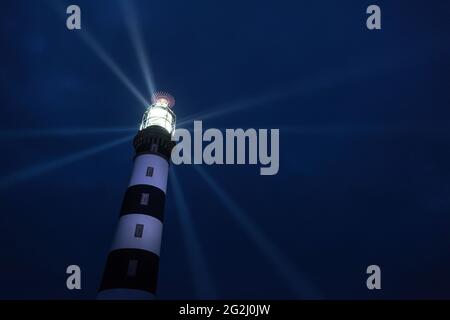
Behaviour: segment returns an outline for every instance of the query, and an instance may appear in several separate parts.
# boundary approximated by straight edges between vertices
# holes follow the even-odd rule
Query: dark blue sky
[[[260,176],[257,166],[201,166],[248,217],[238,222],[217,195],[191,166],[175,167],[210,273],[211,283],[201,274],[194,277],[190,265],[192,258],[176,208],[173,186],[169,185],[160,269],[159,298],[197,298],[196,286],[210,285],[220,298],[297,298],[291,285],[268,257],[277,258],[270,246],[262,250],[241,225],[249,219],[322,297],[332,299],[359,298],[450,298],[450,196],[450,132],[448,124],[450,113],[450,46],[448,41],[450,5],[447,1],[376,1],[382,7],[382,30],[373,32],[365,29],[366,9],[373,1],[177,1],[134,1],[157,88],[171,92],[177,100],[175,111],[180,119],[229,106],[244,106],[237,111],[203,121],[204,127],[233,128],[280,128],[280,170],[277,176]],[[138,127],[144,108],[76,33],[65,29],[65,6],[52,5],[52,1],[2,1],[0,16],[1,61],[0,122],[0,299],[51,298],[77,299],[95,297],[132,166],[133,149],[130,141],[94,154],[91,149],[115,141],[134,132],[115,131],[85,134],[45,130],[126,127]],[[145,95],[147,89],[117,1],[76,1],[82,11],[83,32],[88,31]],[[382,291],[375,292],[365,289],[366,267],[372,263],[382,266]],[[72,263],[81,266],[83,291],[67,291],[65,268]],[[245,100],[257,98],[261,103],[245,109]],[[311,288],[298,288],[307,298]],[[89,157],[76,156],[85,149]]]

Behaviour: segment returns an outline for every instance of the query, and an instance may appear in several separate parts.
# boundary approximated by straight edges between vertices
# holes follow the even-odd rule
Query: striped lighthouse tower
[[[131,178],[123,200],[118,226],[112,246],[108,256],[101,284],[98,295],[98,299],[153,299],[156,291],[159,265],[159,258],[163,224],[164,209],[170,157],[174,142],[170,139],[175,128],[175,115],[171,109],[174,104],[174,99],[166,93],[157,93],[153,96],[152,103],[144,114],[140,129],[134,140],[134,146],[136,153]]]

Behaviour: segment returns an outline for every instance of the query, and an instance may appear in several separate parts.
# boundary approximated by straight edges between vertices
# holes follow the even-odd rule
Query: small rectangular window
[[[142,193],[140,203],[142,205],[146,205],[144,206],[148,205],[149,201],[149,194],[147,193]]]
[[[152,177],[154,172],[154,168],[152,167],[148,167],[147,170],[146,175],[150,177]]]
[[[135,230],[135,237],[138,238],[142,238],[144,226],[143,224],[137,224]]]
[[[128,265],[127,276],[132,277],[136,276],[138,264],[138,260],[130,260]]]

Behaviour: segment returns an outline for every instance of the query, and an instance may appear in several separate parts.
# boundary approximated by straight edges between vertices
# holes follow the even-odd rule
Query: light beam
[[[180,119],[177,125],[182,126],[190,124],[195,120],[203,120],[217,118],[217,117],[256,107],[264,107],[283,99],[293,96],[296,97],[303,96],[331,88],[332,88],[346,81],[363,77],[368,76],[375,72],[392,67],[391,65],[385,66],[370,64],[356,64],[358,65],[346,67],[345,69],[336,69],[331,71],[326,74],[322,74],[314,76],[296,83],[286,85],[285,87],[270,91],[270,92],[247,98],[234,102],[221,104],[213,108]]]
[[[100,134],[123,133],[132,132],[136,132],[138,128],[137,124],[135,127],[116,127],[94,128],[58,128],[36,129],[22,129],[6,130],[0,131],[0,139],[6,139],[35,138],[58,136],[70,136],[83,135]]]
[[[110,70],[133,95],[145,108],[148,106],[148,102],[145,98],[137,88],[125,74],[122,70],[117,64],[110,56],[100,45],[96,39],[86,30],[86,25],[84,22],[82,29],[76,32],[80,37],[97,56]],[[66,8],[60,2],[54,1],[49,1],[48,3],[58,16],[65,21],[67,17],[61,14],[66,12]]]
[[[147,87],[149,91],[149,96],[152,96],[156,91],[155,87],[154,80],[151,70],[151,66],[148,59],[148,55],[145,49],[145,45],[144,44],[138,17],[134,5],[130,2],[121,1],[120,4],[123,10],[124,14],[125,21],[131,40],[133,46],[140,65],[140,68],[143,74]]]
[[[53,170],[89,157],[131,140],[135,135],[128,135],[104,144],[93,147],[80,151],[77,153],[62,157],[49,162],[33,165],[0,178],[0,189],[2,189],[10,187],[27,180]]]
[[[144,107],[148,107],[148,102],[145,98],[114,61],[92,36],[88,32],[83,30],[80,34],[83,40],[94,52],[98,57],[112,72],[116,76]]]
[[[267,259],[279,272],[293,292],[298,298],[315,299],[319,299],[321,295],[305,277],[299,273],[295,265],[290,262],[281,251],[250,218],[246,212],[238,206],[236,202],[224,191],[212,177],[208,175],[204,169],[197,165],[193,166],[211,189],[219,198],[225,206],[238,225],[250,238],[261,252]]]
[[[202,299],[217,299],[217,293],[212,281],[206,259],[192,221],[192,215],[188,207],[178,178],[173,168],[170,176],[171,186],[174,192],[175,202],[177,209],[177,215],[184,235],[186,251],[190,257],[189,261],[194,279],[194,283],[196,290],[197,298]]]

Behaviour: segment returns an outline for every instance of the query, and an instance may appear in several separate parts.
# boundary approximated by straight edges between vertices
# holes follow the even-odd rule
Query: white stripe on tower
[[[130,180],[129,187],[137,185],[150,185],[160,188],[165,194],[167,184],[169,164],[167,160],[160,156],[153,154],[144,154],[136,157],[134,164],[132,175]],[[153,171],[148,168],[154,168]]]
[[[126,214],[120,218],[114,241],[111,250],[131,248],[140,249],[152,252],[159,256],[163,224],[159,219],[143,214]]]

